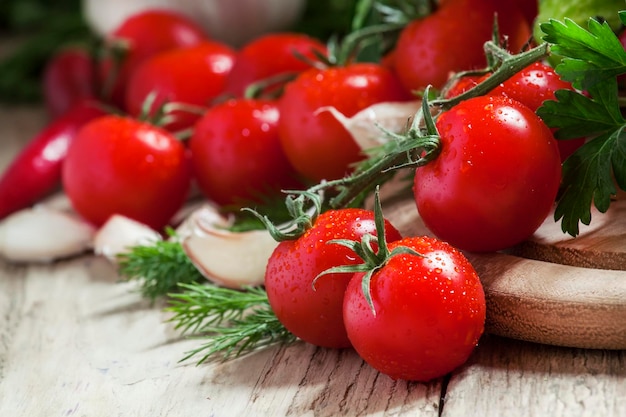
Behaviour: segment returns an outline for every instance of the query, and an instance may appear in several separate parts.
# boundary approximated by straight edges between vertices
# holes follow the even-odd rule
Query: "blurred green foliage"
[[[44,65],[49,58],[58,48],[73,42],[83,42],[94,39],[80,12],[80,0],[1,0],[0,5],[0,36],[19,39],[20,46],[3,55],[0,65],[0,102],[5,103],[16,104],[37,102],[41,100],[41,72]]]

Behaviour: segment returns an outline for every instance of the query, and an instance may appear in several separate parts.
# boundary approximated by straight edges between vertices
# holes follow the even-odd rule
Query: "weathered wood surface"
[[[231,362],[195,366],[193,362],[177,363],[183,354],[199,342],[181,338],[168,322],[166,313],[142,300],[129,283],[119,283],[113,267],[104,259],[87,255],[47,265],[12,265],[0,260],[0,416],[31,417],[46,416],[241,416],[440,416],[596,416],[621,417],[626,415],[626,351],[577,349],[543,345],[486,335],[467,364],[448,378],[424,384],[394,381],[372,370],[351,351],[332,351],[301,344],[271,349]],[[6,165],[21,143],[40,128],[46,118],[41,109],[0,109],[0,167]]]

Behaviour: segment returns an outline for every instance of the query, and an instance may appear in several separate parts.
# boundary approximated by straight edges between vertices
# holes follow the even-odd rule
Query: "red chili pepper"
[[[15,157],[0,179],[0,220],[14,212],[32,205],[53,191],[61,184],[61,167],[69,146],[79,129],[89,121],[108,113],[103,105],[91,100],[79,102],[61,116],[55,119],[26,144],[19,154]]]

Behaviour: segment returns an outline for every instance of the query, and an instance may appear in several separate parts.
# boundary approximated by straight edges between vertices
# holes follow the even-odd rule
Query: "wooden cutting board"
[[[487,302],[487,314],[486,331],[493,334],[528,341],[560,346],[599,349],[626,349],[626,194],[620,194],[605,215],[593,210],[591,226],[581,226],[581,234],[575,238],[561,232],[560,226],[550,215],[531,239],[505,253],[466,254],[478,272],[483,283]],[[383,212],[405,236],[430,234],[419,217],[413,199],[407,195],[387,198],[383,196]]]

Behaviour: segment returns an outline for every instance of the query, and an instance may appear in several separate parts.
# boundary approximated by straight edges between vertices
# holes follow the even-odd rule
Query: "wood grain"
[[[562,346],[602,349],[626,349],[626,271],[594,270],[532,260],[501,254],[483,255],[469,255],[470,260],[478,272],[485,289],[488,307],[487,330],[492,333],[523,340]]]
[[[623,351],[571,349],[510,340],[488,335],[481,341],[482,345],[470,359],[466,366],[452,377],[448,387],[442,416],[524,417],[539,416],[577,416],[581,417],[626,416],[626,358]]]
[[[591,221],[589,225],[580,224],[580,235],[573,237],[562,232],[559,221],[555,223],[553,213],[548,217],[537,232],[528,240],[512,248],[508,252],[518,256],[579,267],[599,269],[626,270],[626,193],[620,192],[613,200],[608,210],[604,213],[598,211],[595,207],[591,207]]]
[[[157,306],[151,307],[134,292],[131,284],[117,282],[117,276],[112,266],[101,258],[87,256],[46,266],[16,267],[0,263],[0,291],[2,303],[0,366],[0,416],[38,416],[75,415],[95,417],[116,415],[137,416],[211,415],[218,416],[293,416],[412,415],[417,411],[426,416],[438,416],[441,382],[414,384],[392,380],[369,367],[351,350],[338,351],[318,348],[302,343],[265,350],[234,361],[195,366],[193,362],[177,363],[182,355],[200,342],[190,339],[182,339],[166,321],[167,315]]]

